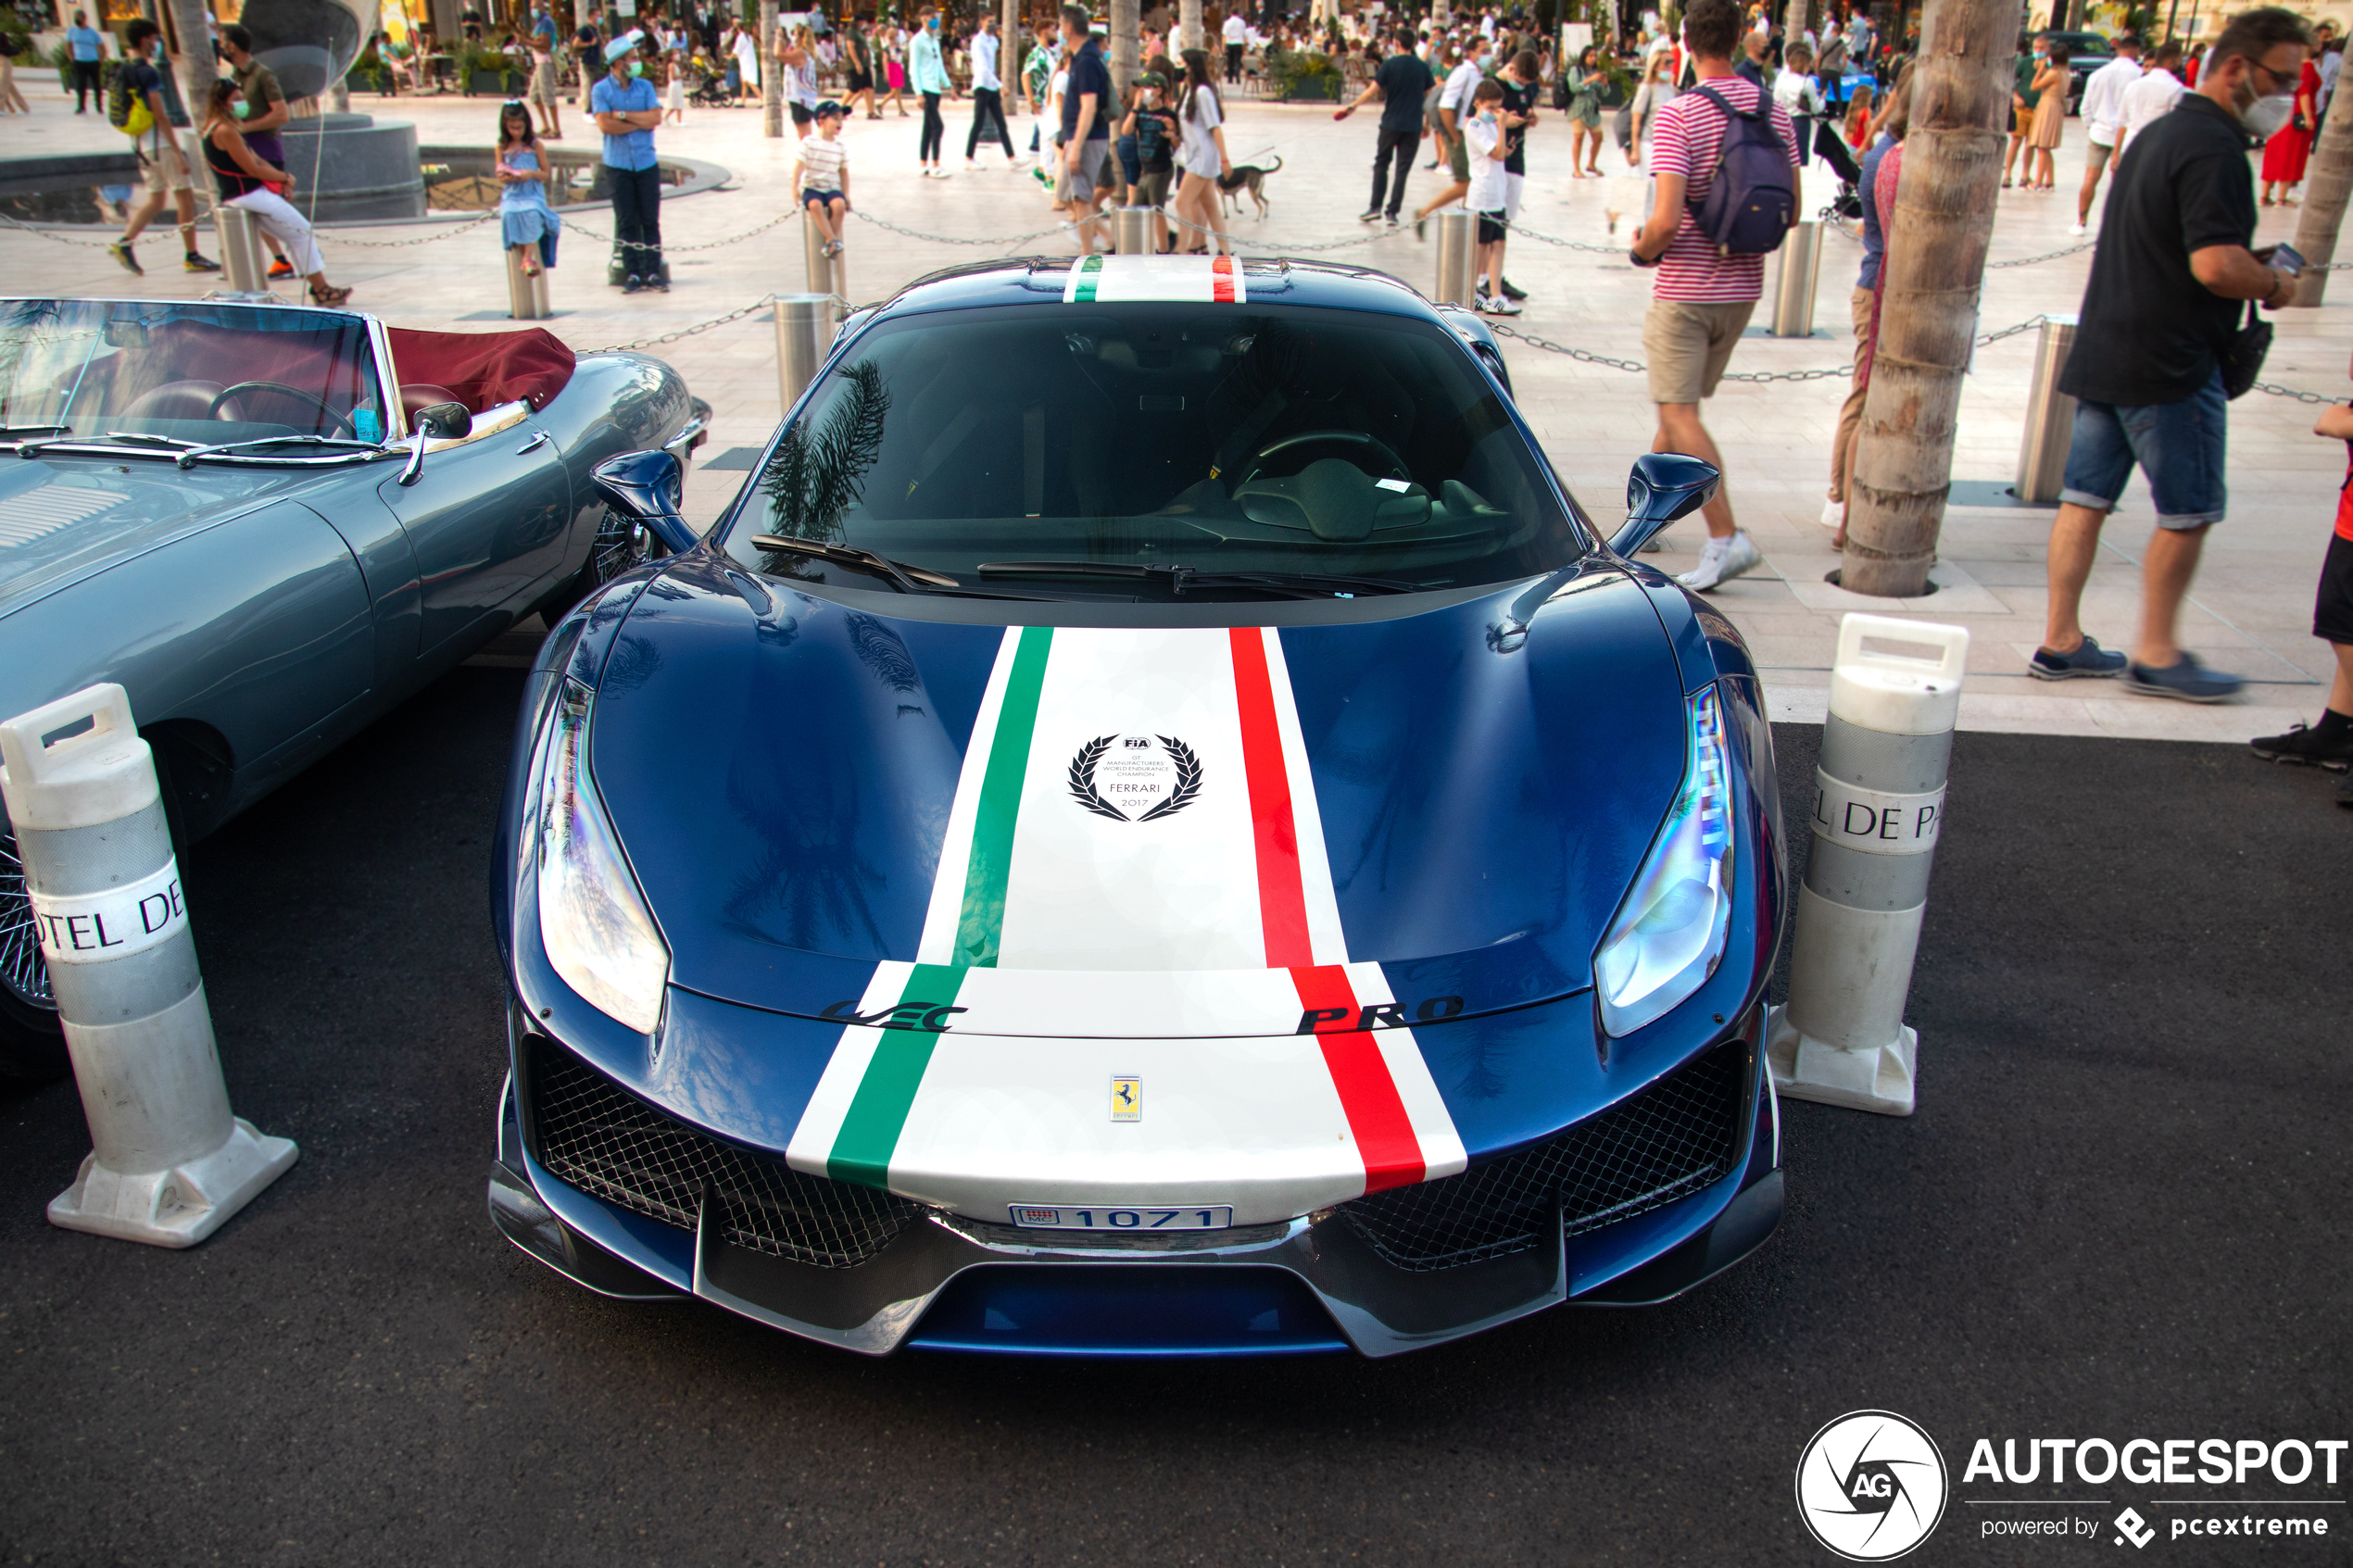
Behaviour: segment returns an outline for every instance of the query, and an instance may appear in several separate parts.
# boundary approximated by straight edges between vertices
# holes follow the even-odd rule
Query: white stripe
[[[1008,969],[1158,971],[1233,970],[1265,965],[1250,810],[1227,633],[1224,630],[1058,629],[1044,679],[1013,848],[1000,960]],[[1090,811],[1071,795],[1070,771],[1082,747],[1103,736],[1177,739],[1197,753],[1202,766],[1202,790],[1190,805],[1153,822],[1113,821]]]
[[[1064,297],[1065,304],[1149,302],[1214,303],[1216,277],[1211,257],[1187,257],[1104,256],[1098,271],[1083,272],[1084,262],[1074,262],[1066,280]],[[1247,303],[1247,285],[1241,263],[1236,259],[1229,276],[1235,304]],[[1095,287],[1092,302],[1077,298],[1082,282],[1090,280]]]
[[[834,1143],[882,1035],[878,1030],[845,1026],[786,1148],[786,1160],[793,1170],[824,1176]],[[913,966],[898,960],[879,963],[860,1000],[859,1012],[867,1015],[896,1005],[903,995]]]
[[[1458,1173],[1467,1166],[1466,1151],[1411,1028],[1368,1031],[1368,1036],[1381,1053],[1421,1149],[1428,1180]],[[1396,1001],[1378,963],[1347,964],[1345,972],[1361,1006]]]
[[[950,814],[917,955],[917,962],[937,965],[951,963],[961,917],[979,797],[1022,630],[1009,625],[1005,631],[973,726]]]
[[[1265,646],[1297,840],[1304,906],[1313,956],[1318,965],[1348,963],[1348,953],[1337,904],[1312,771],[1309,765],[1278,629],[1260,628]]]

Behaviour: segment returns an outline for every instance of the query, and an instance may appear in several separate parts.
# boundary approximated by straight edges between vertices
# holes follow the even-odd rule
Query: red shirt
[[[1716,245],[1700,231],[1692,215],[1710,189],[1727,121],[1724,114],[1693,89],[1683,92],[1655,115],[1651,127],[1650,167],[1654,174],[1680,174],[1686,178],[1686,206],[1674,238],[1659,262],[1654,291],[1655,299],[1691,303],[1754,302],[1761,297],[1765,260],[1763,255],[1719,257]],[[1724,76],[1699,82],[1744,113],[1769,100],[1763,89],[1742,76]],[[1789,151],[1793,168],[1797,167],[1795,132],[1787,112],[1774,104],[1770,122]]]
[[[2353,542],[2353,441],[2348,441],[2348,468],[2347,480],[2340,492],[2340,497],[2334,522],[2334,534],[2340,538]]]

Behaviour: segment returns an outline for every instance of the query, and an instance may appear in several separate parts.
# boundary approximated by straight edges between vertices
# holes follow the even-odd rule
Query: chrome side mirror
[[[1627,521],[1608,543],[1613,554],[1629,558],[1669,522],[1696,511],[1716,495],[1721,480],[1718,470],[1701,459],[1673,453],[1647,453],[1636,460],[1629,478]]]
[[[628,453],[599,463],[592,471],[593,482],[609,502],[639,521],[674,554],[693,549],[700,541],[680,513],[684,470],[678,458],[669,451],[655,450]]]
[[[414,417],[409,457],[397,480],[398,484],[405,487],[413,485],[421,477],[426,445],[429,440],[460,440],[471,433],[472,415],[463,404],[452,401],[428,405],[419,409]]]

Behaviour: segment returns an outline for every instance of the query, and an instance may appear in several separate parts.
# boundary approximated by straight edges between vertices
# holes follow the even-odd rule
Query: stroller
[[[687,69],[688,90],[685,97],[688,104],[703,107],[729,107],[733,101],[727,92],[724,76],[714,69],[707,57],[698,52],[692,58]]]
[[[1858,189],[1861,174],[1859,162],[1841,133],[1836,122],[1827,119],[1816,123],[1813,152],[1829,167],[1840,183],[1833,200],[1820,210],[1822,220],[1834,222],[1859,220],[1863,213]]]

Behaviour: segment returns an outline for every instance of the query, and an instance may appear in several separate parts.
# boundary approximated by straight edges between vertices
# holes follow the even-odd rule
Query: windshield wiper
[[[904,593],[920,592],[925,587],[960,588],[963,585],[956,578],[889,559],[868,550],[795,536],[762,533],[751,537],[754,547],[821,559],[888,580],[897,591]]]
[[[70,424],[59,423],[45,424],[14,425],[0,426],[0,439],[6,439],[34,435],[69,433],[71,429]]]
[[[200,459],[216,456],[240,453],[251,448],[283,445],[331,446],[346,449],[351,455],[385,455],[394,451],[382,444],[356,438],[289,433],[210,445],[192,446],[181,452],[176,460],[179,467],[185,470]]]
[[[1359,594],[1391,594],[1419,591],[1424,585],[1388,578],[1302,572],[1208,571],[1183,565],[1139,565],[1080,561],[983,562],[977,570],[983,578],[1110,577],[1147,583],[1166,583],[1172,597],[1183,597],[1189,589],[1256,588],[1302,597],[1321,596],[1352,597]]]

